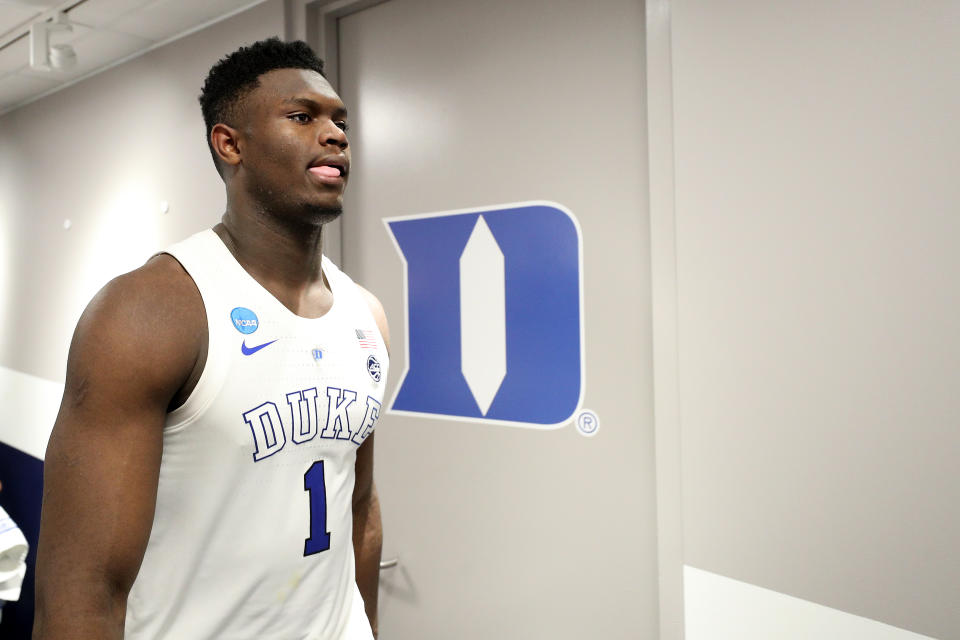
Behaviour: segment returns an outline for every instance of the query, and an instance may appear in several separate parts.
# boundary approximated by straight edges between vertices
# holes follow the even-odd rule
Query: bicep
[[[167,313],[148,297],[157,293],[120,284],[110,285],[92,302],[79,323],[70,350],[64,396],[47,449],[44,473],[44,492],[37,569],[39,594],[48,602],[64,604],[86,589],[92,599],[125,596],[139,569],[152,524],[162,449],[162,435],[167,405],[191,368],[192,340],[162,329]]]

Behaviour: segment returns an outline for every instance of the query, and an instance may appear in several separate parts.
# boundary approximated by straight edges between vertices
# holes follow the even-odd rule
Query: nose
[[[321,141],[326,145],[333,145],[337,146],[342,150],[346,149],[349,144],[347,138],[345,131],[338,126],[332,121],[327,121],[326,125],[321,133]]]

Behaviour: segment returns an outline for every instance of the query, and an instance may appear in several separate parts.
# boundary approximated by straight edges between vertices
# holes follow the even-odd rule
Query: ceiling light
[[[50,65],[55,69],[62,71],[68,71],[77,66],[77,55],[73,47],[68,44],[57,44],[50,46]]]
[[[38,22],[31,25],[30,34],[30,67],[35,70],[50,71],[54,70],[63,71],[69,70],[76,66],[77,58],[75,50],[68,44],[62,44],[50,45],[50,33],[62,31],[72,31],[72,26],[63,12],[57,12],[51,21]]]

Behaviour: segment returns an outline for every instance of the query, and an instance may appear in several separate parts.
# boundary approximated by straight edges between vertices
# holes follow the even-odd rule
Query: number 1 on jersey
[[[310,537],[305,539],[304,556],[310,555],[328,550],[330,546],[330,533],[327,529],[327,510],[324,468],[324,464],[322,460],[313,463],[304,475],[304,489],[309,493],[310,511]]]

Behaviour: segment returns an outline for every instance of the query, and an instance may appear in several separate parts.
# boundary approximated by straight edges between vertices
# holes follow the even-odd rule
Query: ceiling
[[[79,81],[123,61],[211,24],[259,3],[264,0],[0,0],[0,115]],[[75,68],[67,72],[30,69],[30,24],[47,19],[56,11],[64,11],[73,27],[72,32],[54,32],[50,34],[50,44],[70,44],[76,51],[78,62]]]

